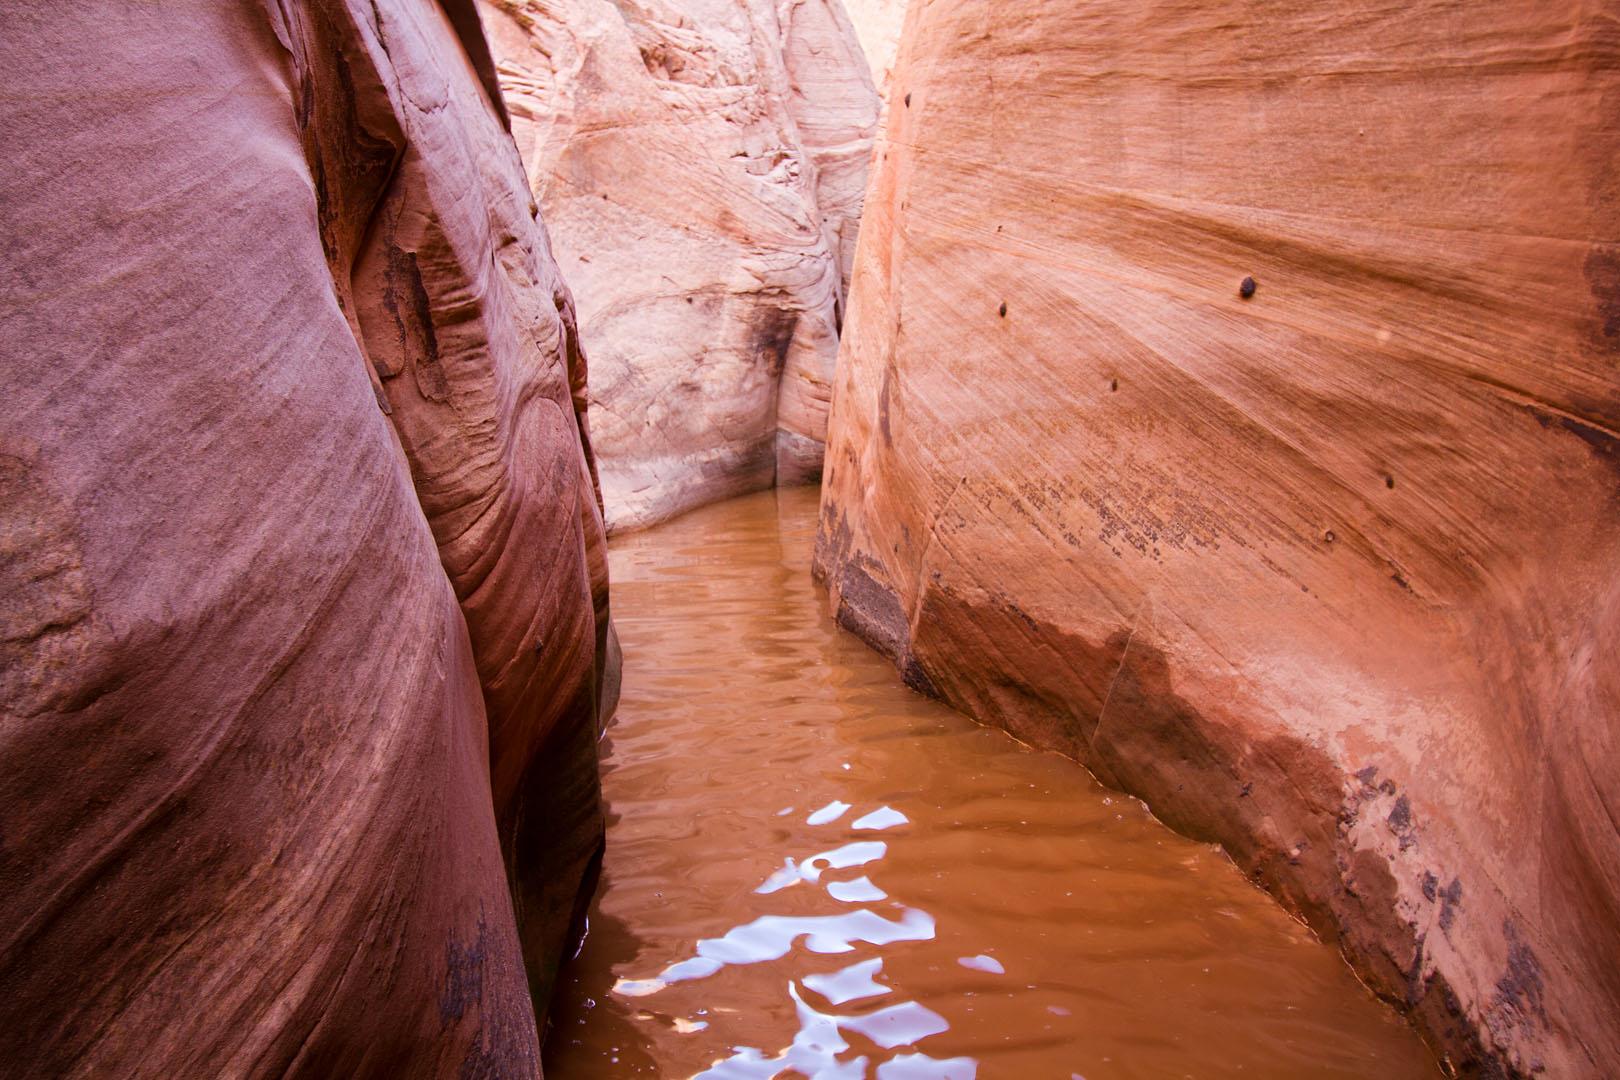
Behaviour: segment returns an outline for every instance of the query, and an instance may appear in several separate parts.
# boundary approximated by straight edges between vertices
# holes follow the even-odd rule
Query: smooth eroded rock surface
[[[862,231],[832,417],[818,564],[839,596],[841,618],[895,657],[914,684],[1036,743],[1076,756],[1184,832],[1214,840],[1343,950],[1374,988],[1411,1008],[1419,1027],[1458,1068],[1597,1077],[1620,1070],[1620,746],[1614,721],[1620,706],[1620,383],[1620,41],[1615,4],[1464,11],[1446,6],[1033,5],[937,0],[909,12]]]
[[[594,746],[599,712],[612,698],[602,531],[583,420],[585,370],[569,295],[550,256],[502,110],[475,10],[460,0],[274,0],[265,4],[27,5],[4,16],[6,249],[0,260],[5,359],[0,384],[0,968],[0,1073],[102,1076],[515,1076],[538,1074],[538,1018],[601,838]]]
[[[845,0],[844,7],[866,59],[873,81],[876,86],[885,109],[888,105],[890,80],[909,0]]]
[[[758,488],[814,480],[820,472],[832,372],[879,100],[841,0],[562,0],[481,0],[514,130],[554,238],[559,262],[580,294],[581,337],[592,358],[592,420],[609,526],[619,528],[650,524],[696,505]]]

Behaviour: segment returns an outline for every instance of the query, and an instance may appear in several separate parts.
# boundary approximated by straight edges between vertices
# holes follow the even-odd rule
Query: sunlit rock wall
[[[863,55],[839,0],[489,0],[481,0],[513,126],[564,270],[580,295],[581,336],[592,359],[592,426],[610,528],[643,526],[705,502],[759,488],[815,480],[821,465],[831,379],[878,105]]]
[[[896,58],[908,0],[844,0],[845,10],[866,58],[872,79],[886,109],[888,103],[891,71]]]
[[[471,5],[453,0],[281,0],[264,4],[26,4],[6,12],[0,46],[8,99],[0,193],[10,237],[0,258],[0,312],[7,357],[0,369],[0,1054],[0,1073],[36,1076],[536,1076],[541,1011],[602,836],[594,751],[599,710],[611,704],[603,535],[583,422],[585,370],[570,300],[539,225]]]
[[[1030,5],[934,0],[910,9],[862,229],[831,421],[818,565],[838,595],[840,618],[893,655],[914,684],[1035,743],[1075,756],[1186,833],[1224,843],[1239,864],[1335,941],[1376,990],[1402,1004],[1456,1067],[1578,1077],[1620,1073],[1620,572],[1620,8],[1613,3],[1492,7],[1091,3]]]

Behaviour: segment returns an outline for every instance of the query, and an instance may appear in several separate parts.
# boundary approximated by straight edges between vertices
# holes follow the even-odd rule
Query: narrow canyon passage
[[[1620,0],[1537,4],[898,0],[319,0],[62,4],[15,0],[0,21],[6,103],[0,289],[0,1080],[484,1080],[1308,1077],[1617,1080],[1620,1065]]]
[[[546,1046],[547,1077],[570,1080],[608,1076],[1021,1077],[1411,1077],[1439,1075],[1415,1033],[1360,985],[1338,957],[1245,880],[1218,850],[1173,835],[1132,799],[1108,792],[1067,759],[1031,750],[903,687],[892,666],[830,620],[808,570],[817,512],[814,488],[747,495],[612,543],[614,610],[625,651],[623,699],[602,750],[609,826],[606,864],[584,948],[563,975]]]

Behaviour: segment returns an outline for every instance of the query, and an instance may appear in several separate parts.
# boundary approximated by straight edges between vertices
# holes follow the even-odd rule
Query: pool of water
[[[1440,1074],[1416,1034],[1358,983],[1339,957],[1245,880],[1219,850],[1176,836],[1133,799],[1108,791],[1070,760],[1032,750],[904,687],[890,664],[833,623],[808,571],[817,508],[813,488],[739,498],[612,543],[613,610],[625,651],[623,699],[603,745],[609,845],[584,947],[562,976],[544,1054],[550,1080],[628,1076],[748,1078],[777,1076],[911,1078],[1434,1077]]]

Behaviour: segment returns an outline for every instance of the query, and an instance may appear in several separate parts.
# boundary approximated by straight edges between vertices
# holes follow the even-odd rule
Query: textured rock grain
[[[1084,763],[1188,833],[1213,840],[1331,939],[1380,993],[1409,1007],[1421,1029],[1458,1069],[1591,1077],[1620,1072],[1620,749],[1614,720],[1620,709],[1620,382],[1620,39],[1615,5],[1497,7],[1488,14],[1423,3],[1402,7],[1104,3],[1011,9],[979,0],[937,0],[909,11],[865,214],[831,422],[818,566],[839,596],[840,618],[893,655],[914,685]]]
[[[570,301],[537,221],[472,6],[455,0],[274,0],[265,4],[25,5],[6,14],[0,53],[8,78],[0,196],[11,237],[0,260],[6,413],[0,440],[0,1073],[96,1076],[537,1076],[538,1016],[601,836],[594,749],[598,718],[612,696],[603,535],[584,425],[584,370]]]
[[[857,39],[838,0],[651,0],[481,0],[518,141],[554,237],[560,263],[581,293],[581,335],[593,361],[592,414],[609,528],[644,526],[709,500],[820,475],[831,378],[878,104]]]

